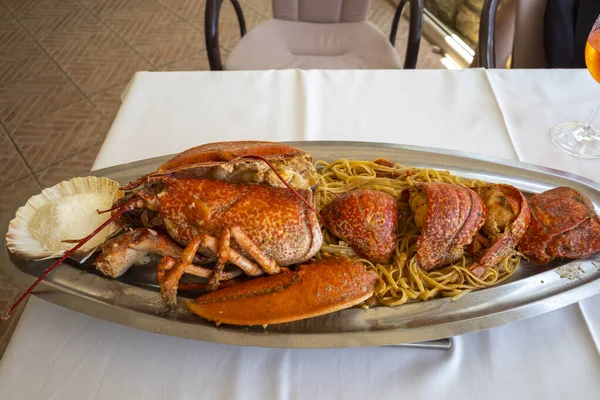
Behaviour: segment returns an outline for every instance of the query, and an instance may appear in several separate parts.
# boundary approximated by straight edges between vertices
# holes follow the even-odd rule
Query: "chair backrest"
[[[544,68],[546,65],[544,47],[544,18],[547,0],[515,0],[515,22],[512,53],[512,68]],[[486,68],[496,68],[495,53],[496,19],[497,13],[501,0],[484,0],[480,23],[478,50],[479,56],[479,66]]]
[[[545,68],[546,62],[544,48],[544,16],[547,3],[547,0],[516,0],[516,13],[514,37],[512,57],[512,68]]]
[[[357,22],[364,21],[367,16],[370,0],[272,0],[273,10],[273,16],[275,19],[305,22],[324,23]]]

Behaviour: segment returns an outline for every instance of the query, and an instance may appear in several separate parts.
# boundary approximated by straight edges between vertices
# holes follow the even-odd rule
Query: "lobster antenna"
[[[119,217],[125,212],[128,211],[130,205],[134,203],[137,199],[133,198],[126,203],[113,215],[89,235],[78,241],[78,244],[69,250],[59,259],[46,269],[42,274],[15,302],[3,315],[0,320],[1,321],[7,320],[11,314],[18,306],[51,272],[71,255],[91,239],[103,229]]]
[[[274,167],[267,159],[261,156],[255,155],[247,155],[242,157],[243,158],[257,159],[262,161],[266,163],[268,167],[272,170],[283,184],[297,197],[310,209],[315,213],[323,225],[323,226],[327,228],[327,225],[323,218],[317,210],[305,199],[285,180]]]

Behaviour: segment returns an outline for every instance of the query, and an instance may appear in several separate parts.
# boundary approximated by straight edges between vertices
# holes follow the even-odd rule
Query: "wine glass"
[[[568,122],[562,123],[554,127],[551,132],[552,141],[559,147],[569,153],[579,157],[592,159],[600,157],[600,129],[591,125],[600,110],[600,98],[596,105],[593,109],[586,122]],[[585,48],[585,58],[587,69],[595,80],[600,84],[600,15],[593,26],[587,40]]]

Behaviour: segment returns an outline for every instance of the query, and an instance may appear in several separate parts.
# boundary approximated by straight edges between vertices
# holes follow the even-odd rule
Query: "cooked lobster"
[[[567,187],[558,187],[533,196],[529,199],[529,205],[531,209],[531,222],[519,244],[519,250],[531,261],[541,264],[546,264],[557,258],[583,258],[600,251],[600,218],[596,213],[589,198],[575,190]]]
[[[475,259],[475,263],[471,266],[471,270],[480,277],[486,268],[495,266],[513,251],[525,233],[530,221],[530,210],[526,198],[517,188],[504,184],[487,184],[474,189],[484,201],[488,212],[483,226],[469,247],[471,253]]]
[[[305,262],[320,249],[322,236],[316,214],[311,209],[314,195],[310,189],[290,189],[265,184],[269,176],[260,165],[272,166],[271,173],[288,175],[282,180],[303,186],[312,183],[313,173],[306,166],[307,154],[290,146],[261,142],[245,142],[237,145],[225,145],[221,152],[216,151],[220,146],[211,145],[189,150],[166,163],[156,172],[143,177],[123,188],[129,193],[115,208],[120,210],[124,208],[150,230],[124,239],[117,238],[103,246],[102,253],[94,263],[99,270],[113,276],[121,274],[145,251],[157,252],[165,257],[159,264],[159,281],[164,300],[169,303],[175,303],[177,283],[184,272],[205,277],[206,269],[193,264],[194,259],[198,262],[217,262],[210,275],[209,289],[214,290],[219,287],[219,281],[236,276],[235,272],[224,273],[225,263],[231,263],[251,276],[280,273],[280,267]],[[237,181],[244,177],[250,181],[264,184],[231,183],[198,176],[216,175],[228,181]],[[257,153],[266,153],[264,159],[238,159],[236,155],[250,156],[249,146]],[[176,251],[177,245],[188,246],[185,251]],[[187,259],[191,251],[189,262],[176,262],[180,258]],[[285,154],[273,154],[280,148]],[[300,164],[301,172],[293,169]],[[192,162],[187,167],[186,160]],[[197,252],[205,256],[199,258]]]
[[[337,237],[348,243],[358,255],[376,263],[386,263],[392,255],[396,245],[396,237],[398,213],[398,207],[394,197],[384,192],[375,190],[364,190],[356,189],[337,197],[321,210],[321,214],[325,221],[329,230]]]
[[[297,271],[284,270],[279,274],[255,279],[203,295],[192,301],[186,301],[187,308],[194,313],[218,324],[223,323],[238,325],[263,325],[288,322],[334,312],[360,303],[372,296],[378,278],[375,272],[366,270],[365,266],[360,263],[351,261],[345,258],[332,258],[307,265],[301,265]]]
[[[476,233],[484,224],[487,213],[487,209],[480,196],[471,189],[454,184],[425,182],[427,183],[418,183],[408,189],[409,203],[414,216],[415,226],[420,229],[421,233],[417,241],[417,260],[420,267],[425,270],[431,270],[457,261],[463,257],[465,246],[471,243]]]

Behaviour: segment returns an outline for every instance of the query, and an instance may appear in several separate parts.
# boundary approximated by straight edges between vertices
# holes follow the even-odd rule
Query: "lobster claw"
[[[375,272],[366,270],[365,265],[343,258],[332,258],[307,265],[302,265],[294,272],[284,268],[280,274],[255,279],[203,295],[192,301],[186,301],[186,305],[191,312],[211,321],[236,325],[264,325],[289,322],[334,312],[358,304],[372,296],[378,278]]]

